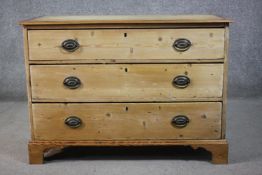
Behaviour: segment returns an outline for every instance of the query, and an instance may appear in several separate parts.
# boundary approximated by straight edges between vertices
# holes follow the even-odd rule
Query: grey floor
[[[262,175],[262,99],[233,99],[229,100],[228,109],[228,114],[227,137],[230,145],[229,154],[229,165],[214,165],[209,162],[210,154],[203,150],[193,151],[189,148],[178,148],[174,149],[168,148],[133,148],[84,148],[68,149],[63,153],[47,159],[47,163],[42,165],[28,165],[27,144],[29,137],[27,110],[26,101],[14,102],[10,101],[0,102],[0,175],[12,175],[16,174],[23,175],[47,175],[51,174],[62,175],[68,174],[81,175],[91,175],[95,174],[100,175],[104,174],[109,175],[113,174],[116,175],[161,175],[180,174],[195,175],[199,174],[226,175],[230,174],[245,175]]]

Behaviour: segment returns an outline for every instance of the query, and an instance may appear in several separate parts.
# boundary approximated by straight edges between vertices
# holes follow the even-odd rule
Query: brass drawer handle
[[[173,48],[178,51],[181,52],[183,52],[187,50],[191,47],[192,44],[191,44],[190,40],[183,38],[182,38],[175,40],[175,41],[173,45]]]
[[[181,115],[177,115],[179,116],[176,116],[172,119],[171,124],[176,127],[181,128],[186,127],[189,122],[189,118],[187,116]]]
[[[69,52],[73,52],[79,48],[79,44],[76,40],[70,39],[66,39],[68,40],[63,41],[61,45],[63,49]]]
[[[72,76],[65,78],[63,83],[65,87],[69,88],[70,89],[74,89],[78,88],[81,84],[81,82],[79,78]]]
[[[176,76],[173,80],[172,84],[176,87],[181,88],[186,88],[190,83],[190,78],[184,75],[178,75],[180,76]]]
[[[71,116],[67,118],[66,118],[64,122],[65,124],[71,128],[76,128],[80,127],[82,123],[81,119],[75,116]]]

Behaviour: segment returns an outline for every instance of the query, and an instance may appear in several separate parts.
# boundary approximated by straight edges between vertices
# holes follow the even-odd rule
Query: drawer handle
[[[81,119],[75,116],[71,116],[65,119],[65,124],[71,128],[76,128],[80,127],[82,123]]]
[[[79,48],[79,44],[76,40],[70,39],[66,39],[68,40],[63,41],[61,45],[63,49],[69,52],[73,52]]]
[[[177,115],[179,116],[176,116],[172,119],[171,124],[176,127],[181,128],[186,127],[189,122],[189,118],[187,116],[181,115]]]
[[[63,83],[64,85],[65,86],[70,89],[74,89],[78,88],[81,84],[81,82],[79,78],[72,76],[65,78]]]
[[[173,43],[173,48],[178,51],[181,52],[183,52],[187,50],[191,47],[192,44],[191,43],[188,39],[182,38],[175,40],[174,45]]]
[[[180,76],[176,76],[173,80],[173,82],[172,82],[175,87],[182,88],[186,88],[190,83],[190,78],[184,75],[178,75]]]

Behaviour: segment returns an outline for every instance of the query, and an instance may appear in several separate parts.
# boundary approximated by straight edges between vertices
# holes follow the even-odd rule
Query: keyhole
[[[127,37],[127,33],[124,33],[124,37]]]

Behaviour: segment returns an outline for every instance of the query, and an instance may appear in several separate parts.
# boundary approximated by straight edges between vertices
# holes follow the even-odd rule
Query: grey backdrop
[[[230,28],[229,80],[229,97],[254,97],[262,95],[262,10],[262,1],[260,0],[174,0],[82,0],[0,0],[0,93],[0,98],[21,99],[25,99],[26,95],[23,54],[22,30],[17,21],[44,15],[115,15],[164,14],[170,15],[181,14],[212,14],[230,18],[235,21]]]

